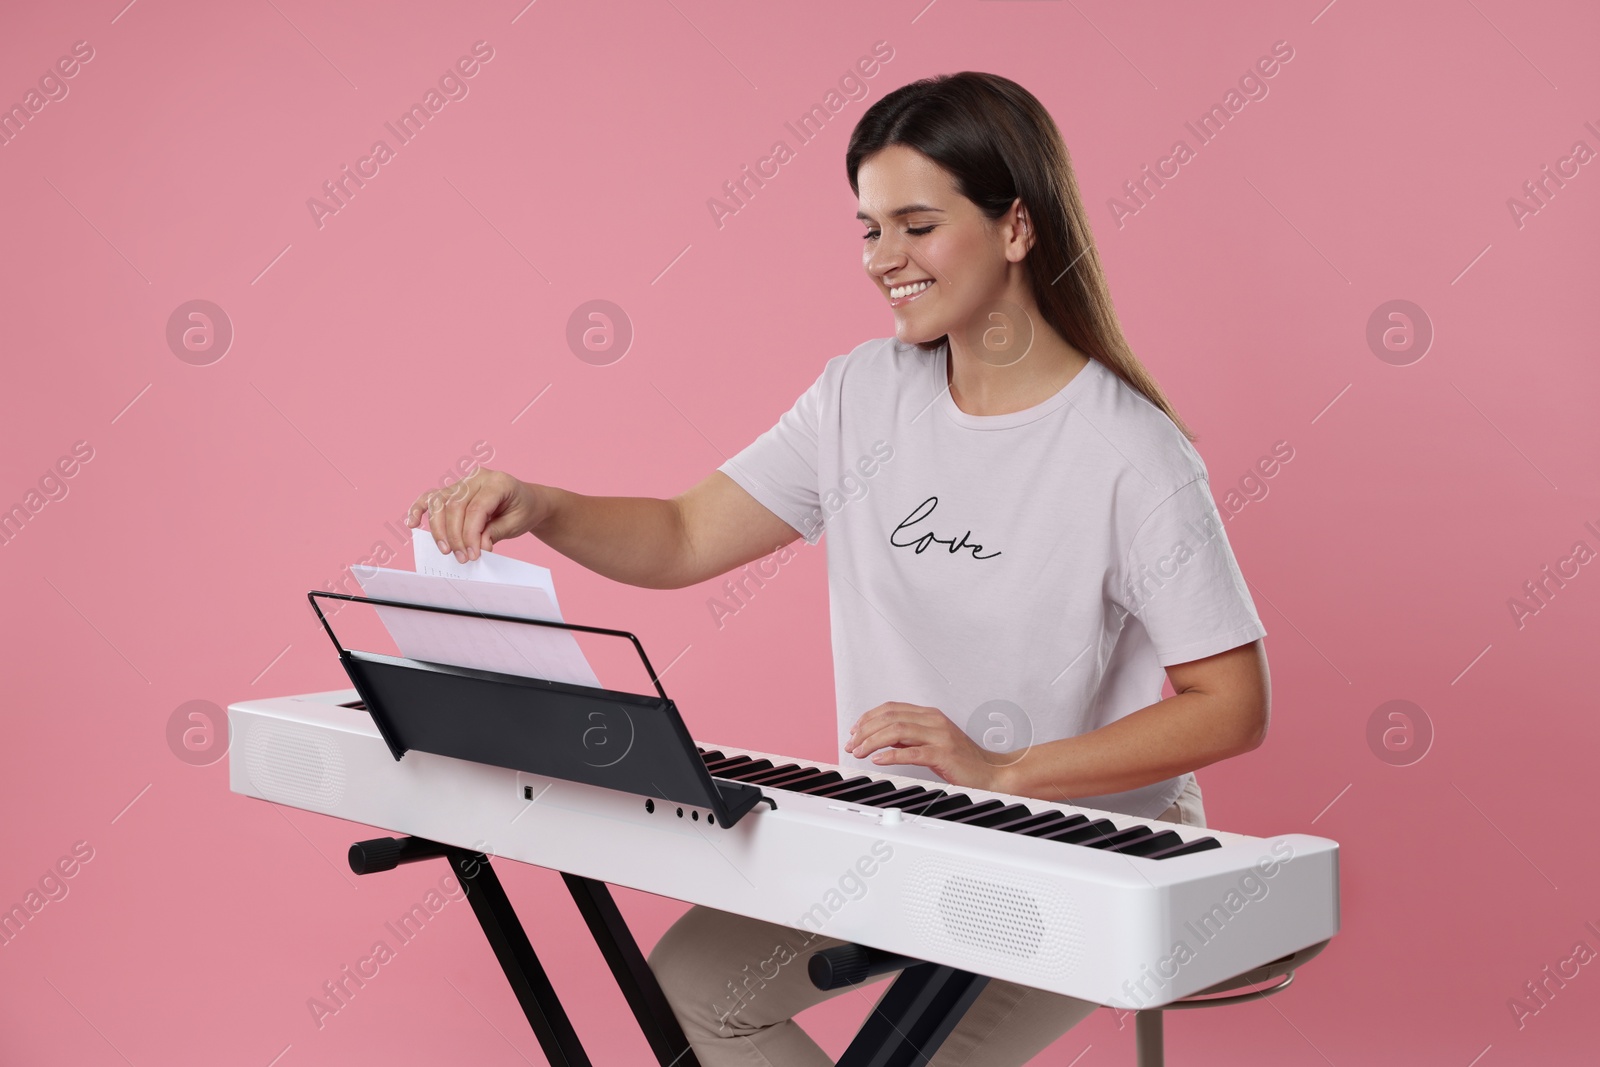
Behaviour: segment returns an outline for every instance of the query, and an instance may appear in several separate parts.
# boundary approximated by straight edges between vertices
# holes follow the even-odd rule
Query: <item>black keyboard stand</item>
[[[894,969],[902,971],[877,1002],[838,1063],[838,1067],[924,1067],[989,981],[985,976],[851,945],[816,952],[809,964],[811,980],[820,990],[840,989]],[[551,1067],[592,1067],[589,1058],[486,855],[419,837],[371,839],[350,845],[347,861],[355,875],[367,875],[391,870],[400,865],[440,857],[449,861]],[[563,872],[563,879],[661,1067],[701,1067],[659,985],[604,882]]]
[[[414,837],[377,839],[351,844],[348,855],[349,866],[359,876],[393,869],[397,865],[443,856],[449,861],[551,1067],[590,1067],[591,1062],[486,855],[471,850]],[[661,1067],[699,1067],[699,1063],[604,882],[563,873],[563,878]]]

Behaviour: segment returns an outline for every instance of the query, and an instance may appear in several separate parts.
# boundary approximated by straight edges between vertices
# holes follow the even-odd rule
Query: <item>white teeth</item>
[[[934,283],[930,280],[910,285],[891,288],[890,293],[891,299],[897,299],[920,292]]]

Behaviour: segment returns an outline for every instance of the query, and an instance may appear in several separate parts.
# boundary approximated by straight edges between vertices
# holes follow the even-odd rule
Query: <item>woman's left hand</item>
[[[1004,767],[1015,760],[1015,753],[1004,756],[984,750],[937,708],[887,701],[863,714],[853,726],[845,747],[850,754],[859,758],[872,753],[872,762],[881,765],[909,764],[926,766],[949,784],[1001,792],[1000,779]]]

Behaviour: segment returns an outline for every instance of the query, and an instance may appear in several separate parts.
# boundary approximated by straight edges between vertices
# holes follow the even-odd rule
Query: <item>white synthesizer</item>
[[[1128,1010],[1155,1008],[1334,936],[1339,926],[1337,843],[1303,833],[1257,838],[891,775],[872,774],[721,745],[697,743],[710,775],[757,784],[772,804],[759,804],[731,827],[710,825],[706,812],[626,793],[414,750],[397,761],[353,689],[233,703],[230,707],[230,789],[236,793],[821,934],[885,951]]]

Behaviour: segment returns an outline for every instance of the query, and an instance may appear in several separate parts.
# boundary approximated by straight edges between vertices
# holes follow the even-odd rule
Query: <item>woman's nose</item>
[[[905,256],[892,242],[887,243],[881,236],[866,256],[866,268],[873,276],[881,281],[884,276],[904,264]]]

